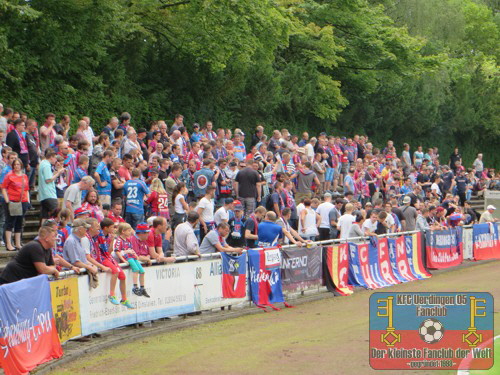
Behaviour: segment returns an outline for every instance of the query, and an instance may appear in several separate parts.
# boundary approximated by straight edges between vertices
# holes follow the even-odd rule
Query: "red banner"
[[[398,284],[400,283],[395,276],[392,269],[390,260],[389,256],[388,239],[386,238],[380,238],[378,241],[378,262],[380,269],[381,275],[387,283],[392,284]]]

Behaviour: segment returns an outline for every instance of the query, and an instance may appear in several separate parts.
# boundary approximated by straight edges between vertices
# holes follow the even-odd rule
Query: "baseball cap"
[[[76,217],[87,214],[90,214],[90,211],[87,210],[81,207],[77,209],[74,212],[74,216]]]
[[[487,208],[487,210],[496,210],[496,207],[492,205],[488,205]]]
[[[200,128],[200,125],[198,123],[194,123],[193,126],[193,128]]]
[[[440,206],[438,207],[437,207],[436,211],[437,213],[445,211],[445,208],[441,206]]]
[[[243,211],[243,206],[239,200],[234,200],[234,210],[237,211],[237,210],[239,211]]]
[[[150,229],[148,224],[146,223],[141,223],[137,225],[136,229],[136,233],[145,233],[149,232]]]
[[[409,196],[405,196],[403,200],[403,203],[406,204],[411,202],[411,198]]]
[[[328,192],[327,191],[324,195],[324,198],[331,198],[332,196],[332,194]]]
[[[305,155],[305,149],[303,147],[299,147],[297,150],[298,153],[304,153]]]
[[[74,220],[74,221],[72,225],[72,229],[73,228],[85,227],[87,229],[91,227],[91,226],[84,221],[84,219],[78,219]]]
[[[110,210],[110,204],[108,204],[106,203],[102,205],[102,209],[105,210]]]
[[[226,198],[224,201],[225,204],[229,204],[234,203],[234,199],[232,198]]]

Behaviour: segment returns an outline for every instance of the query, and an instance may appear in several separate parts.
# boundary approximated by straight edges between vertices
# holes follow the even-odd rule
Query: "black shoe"
[[[147,298],[150,298],[150,296],[147,292],[145,288],[141,288],[140,291],[141,291],[141,295]]]
[[[100,338],[101,336],[102,335],[98,333],[95,333],[91,334],[91,337],[94,338]]]
[[[132,291],[135,295],[140,296],[142,295],[140,288],[136,287],[133,287]]]

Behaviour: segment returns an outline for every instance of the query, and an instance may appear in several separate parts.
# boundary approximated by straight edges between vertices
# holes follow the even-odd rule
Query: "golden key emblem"
[[[477,303],[482,303],[486,304],[486,299],[477,299],[476,297],[470,296],[470,325],[466,333],[462,334],[462,342],[467,343],[471,347],[475,347],[483,341],[483,335],[476,333],[477,329],[475,325],[475,321],[476,317],[486,317],[486,311],[478,312],[482,310],[485,310],[485,306],[478,306]]]
[[[381,334],[381,342],[386,344],[389,347],[393,347],[396,343],[401,342],[401,335],[396,333],[395,334],[395,329],[393,326],[393,296],[388,296],[390,297],[379,299],[377,300],[377,304],[385,302],[385,306],[377,306],[377,317],[388,317],[388,324],[386,330],[386,332]]]

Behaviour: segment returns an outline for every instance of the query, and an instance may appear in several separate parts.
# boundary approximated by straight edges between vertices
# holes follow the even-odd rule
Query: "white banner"
[[[133,275],[130,269],[125,269],[127,288],[127,297],[135,309],[129,309],[122,305],[113,305],[108,299],[111,275],[107,273],[99,273],[99,286],[94,289],[89,289],[88,276],[79,277],[80,308],[82,329],[82,335],[85,335],[126,325],[195,311],[193,290],[194,280],[194,262],[159,265],[152,267],[145,267],[145,283],[146,289],[151,298],[139,297],[132,293],[133,281]],[[118,300],[121,298],[118,279],[115,294]]]
[[[243,302],[248,301],[248,290],[246,298],[224,299],[222,296],[222,260],[219,258],[211,260],[194,262],[195,294],[195,306],[197,311],[219,308],[223,306],[236,305]]]

